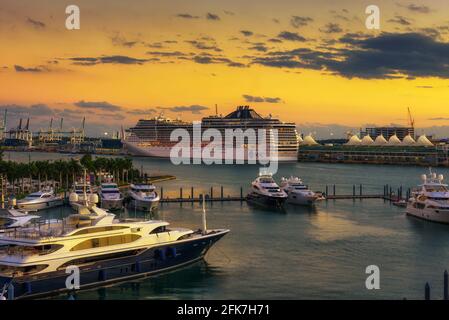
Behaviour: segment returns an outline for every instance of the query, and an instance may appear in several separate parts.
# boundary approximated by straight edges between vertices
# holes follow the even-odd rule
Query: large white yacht
[[[308,186],[304,184],[300,178],[291,176],[290,178],[282,178],[280,186],[282,190],[284,190],[288,195],[287,202],[292,204],[313,206],[316,202],[320,200],[324,200],[324,196],[320,193],[311,191]]]
[[[265,174],[261,174],[252,182],[249,194],[247,196],[247,202],[267,207],[282,208],[287,198],[285,191],[281,190],[278,184],[274,180],[271,174],[267,173]]]
[[[141,211],[151,211],[157,208],[160,200],[159,196],[154,185],[150,184],[130,184],[128,192],[128,209],[135,209]]]
[[[26,212],[21,211],[11,208],[6,209],[0,209],[0,233],[2,233],[9,229],[19,228],[25,226],[31,222],[32,220],[40,218],[40,216],[30,215]]]
[[[29,194],[23,199],[17,201],[17,208],[27,211],[36,211],[54,207],[63,205],[63,200],[62,196],[56,195],[52,188],[48,188],[37,192]]]
[[[73,185],[72,191],[69,196],[69,202],[72,207],[76,210],[78,209],[80,205],[85,205],[85,203],[90,201],[89,200],[93,197],[90,196],[94,194],[93,189],[90,183],[85,180],[80,182],[75,182]]]
[[[64,220],[41,224],[35,227],[26,227],[11,231],[6,231],[0,239],[0,293],[3,286],[4,299],[6,295],[11,299],[36,297],[43,295],[60,293],[74,289],[75,282],[71,282],[70,276],[74,270],[79,270],[79,289],[85,289],[95,286],[106,285],[112,282],[154,274],[178,268],[202,259],[214,243],[230,231],[226,229],[207,229],[204,216],[202,230],[195,231],[184,228],[173,228],[165,221],[127,219],[117,220],[115,215],[95,206],[85,206],[80,209],[79,213],[68,216]]]
[[[116,183],[108,182],[110,183],[102,183],[99,190],[99,194],[102,208],[110,210],[118,210],[122,209],[123,205],[123,201],[124,199]]]
[[[411,197],[408,201],[406,209],[407,214],[423,219],[436,222],[445,223],[449,223],[449,192],[448,185],[443,183],[444,178],[442,174],[438,175],[430,170],[429,175],[423,174],[422,177],[422,183],[417,190],[414,190]]]

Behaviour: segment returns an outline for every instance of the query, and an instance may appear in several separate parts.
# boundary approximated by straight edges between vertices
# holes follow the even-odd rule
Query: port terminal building
[[[367,146],[359,145],[355,146],[347,145],[320,145],[305,145],[299,147],[298,160],[304,162],[348,163],[383,164],[411,165],[430,166],[449,166],[449,145],[435,146],[431,147],[421,146]]]

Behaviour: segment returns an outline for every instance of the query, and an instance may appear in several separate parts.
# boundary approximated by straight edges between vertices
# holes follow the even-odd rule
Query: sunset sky
[[[46,1],[2,0],[0,4],[0,110],[8,108],[8,128],[16,125],[17,119],[30,117],[33,130],[47,127],[51,117],[58,121],[62,116],[67,128],[79,125],[85,115],[88,134],[95,135],[133,125],[141,117],[154,116],[162,112],[169,117],[195,120],[214,112],[216,103],[220,113],[226,114],[239,105],[251,105],[261,114],[279,116],[281,120],[295,122],[300,133],[314,132],[319,138],[342,137],[347,130],[355,130],[368,124],[407,124],[407,107],[411,107],[419,132],[449,137],[449,2],[445,0],[412,1],[306,0],[229,0],[225,1],[161,0],[101,0]],[[65,7],[71,4],[78,5],[81,11],[81,29],[68,31],[65,27]],[[368,30],[365,26],[365,7],[371,4],[379,5],[381,15],[381,30]]]

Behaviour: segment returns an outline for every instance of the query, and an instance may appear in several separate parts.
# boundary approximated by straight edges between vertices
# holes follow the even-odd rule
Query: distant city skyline
[[[407,107],[411,107],[416,123],[417,132],[449,138],[449,109],[446,105],[449,95],[449,3],[443,0],[403,1],[376,1],[381,13],[381,30],[368,30],[365,26],[367,2],[352,0],[332,1],[279,0],[209,2],[205,0],[191,1],[125,1],[82,0],[73,2],[81,9],[81,29],[69,31],[65,27],[65,3],[54,0],[44,2],[3,0],[0,6],[0,37],[3,49],[0,65],[0,110],[8,109],[8,128],[16,126],[19,118],[31,118],[31,130],[46,129],[52,116],[56,125],[63,116],[65,128],[78,127],[85,116],[87,135],[97,136],[134,125],[139,118],[163,113],[172,118],[181,117],[189,122],[214,113],[216,103],[221,114],[229,113],[238,105],[251,105],[263,116],[271,114],[287,122],[296,122],[299,132],[306,134],[312,133],[320,139],[345,137],[347,130],[355,132],[368,125],[407,124]]]

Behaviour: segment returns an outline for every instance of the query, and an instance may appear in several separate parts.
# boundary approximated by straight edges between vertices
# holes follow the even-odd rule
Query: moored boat
[[[444,178],[442,174],[438,175],[430,170],[429,175],[423,174],[422,177],[422,183],[417,190],[414,190],[407,204],[406,211],[408,215],[434,222],[449,223],[449,192],[448,185],[443,182]]]
[[[156,190],[156,187],[152,184],[130,184],[128,192],[127,206],[129,209],[133,209],[141,211],[151,211],[155,210],[158,206],[160,198]]]
[[[203,229],[196,231],[184,228],[172,228],[167,221],[127,219],[116,219],[115,215],[95,206],[80,207],[79,214],[70,215],[61,221],[53,221],[39,227],[27,227],[11,232],[6,232],[0,239],[0,288],[3,287],[4,296],[10,299],[29,298],[106,285],[114,282],[152,275],[182,267],[202,259],[215,242],[228,233],[229,229],[207,229],[203,215]]]
[[[124,199],[116,183],[102,183],[100,187],[99,192],[101,207],[108,210],[119,210],[123,208],[123,203]]]
[[[287,198],[287,195],[284,191],[280,189],[279,185],[275,182],[271,174],[261,174],[252,182],[251,186],[250,191],[247,196],[247,200],[249,203],[269,208],[282,209]]]
[[[56,194],[52,188],[46,188],[48,189],[43,189],[37,192],[29,194],[23,199],[17,201],[17,208],[27,211],[36,211],[50,208],[63,205],[63,200],[62,196]]]
[[[310,190],[308,186],[304,184],[300,178],[291,176],[293,177],[287,178],[282,178],[280,186],[282,190],[284,190],[288,195],[287,202],[292,204],[299,205],[304,205],[311,206],[315,205],[317,201],[324,200],[324,196],[321,193]]]

